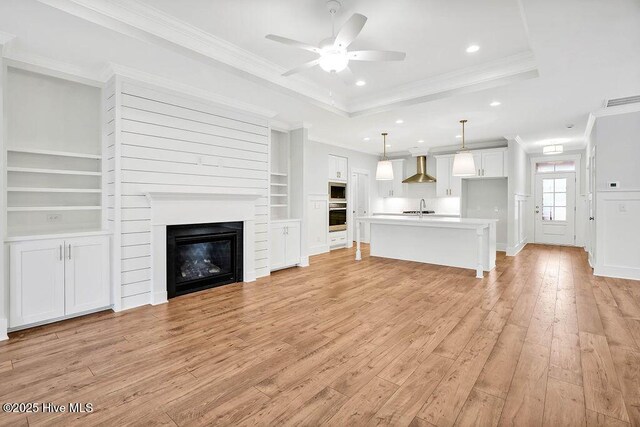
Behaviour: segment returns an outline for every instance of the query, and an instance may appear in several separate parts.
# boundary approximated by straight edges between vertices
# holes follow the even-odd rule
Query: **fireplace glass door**
[[[230,275],[234,270],[233,263],[235,259],[233,240],[235,236],[216,235],[215,240],[207,238],[202,242],[202,238],[177,238],[176,274],[175,278],[177,286],[185,282],[190,282],[196,280],[208,279],[217,276]]]

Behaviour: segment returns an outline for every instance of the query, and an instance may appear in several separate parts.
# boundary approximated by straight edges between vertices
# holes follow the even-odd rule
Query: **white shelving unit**
[[[289,201],[289,172],[290,168],[289,149],[289,134],[273,130],[271,132],[271,150],[270,173],[270,207],[272,220],[277,220],[288,219],[290,210]]]

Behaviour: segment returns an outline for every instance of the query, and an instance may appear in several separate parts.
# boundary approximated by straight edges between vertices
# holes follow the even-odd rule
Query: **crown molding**
[[[503,85],[513,82],[539,77],[537,66],[533,52],[529,50],[508,57],[425,79],[394,87],[371,96],[356,98],[349,106],[350,116],[353,117],[387,111],[394,108],[426,102],[462,93],[466,93]]]
[[[8,66],[33,72],[97,87],[102,87],[103,83],[100,74],[97,70],[91,68],[87,68],[64,62],[55,60],[47,57],[30,53],[17,51],[10,46],[3,55]]]
[[[330,96],[326,88],[300,75],[283,77],[284,68],[276,64],[148,5],[135,0],[37,0],[43,3],[101,26],[150,43],[162,46],[200,60],[204,59],[243,77],[307,102],[344,117],[354,117],[377,113],[405,106],[432,101],[462,93],[466,93],[508,84],[512,82],[538,77],[538,72],[533,54],[529,51],[491,62],[388,89],[370,96],[357,98],[349,102],[345,99]]]
[[[222,105],[226,107],[267,118],[272,118],[279,114],[275,111],[240,101],[234,98],[228,97],[204,90],[200,88],[185,84],[172,79],[160,76],[116,63],[109,63],[105,70],[101,74],[103,83],[115,75],[134,81],[155,86],[156,86],[198,99],[209,101]]]
[[[2,53],[3,49],[7,47],[15,38],[15,35],[8,33],[0,31],[0,54]]]
[[[612,107],[605,107],[598,110],[590,114],[596,118],[624,114],[636,112],[640,112],[640,103],[635,103],[633,104],[623,105]]]
[[[245,77],[254,80],[258,78],[263,82],[286,89],[297,98],[301,96],[317,105],[335,113],[346,115],[344,100],[330,97],[327,89],[301,76],[281,76],[286,69],[263,58],[148,5],[134,0],[37,0],[42,3],[107,28],[141,40],[172,49],[178,48],[184,53],[198,56],[228,67],[235,73],[242,71]]]

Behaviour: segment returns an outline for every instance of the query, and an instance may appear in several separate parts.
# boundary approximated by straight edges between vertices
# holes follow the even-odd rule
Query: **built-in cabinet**
[[[271,262],[271,271],[294,266],[300,264],[301,252],[301,229],[299,220],[281,220],[271,222],[270,250]]]
[[[378,194],[382,197],[403,197],[405,196],[408,184],[403,184],[402,182],[404,178],[404,159],[394,159],[396,160],[391,160],[393,169],[393,180],[382,181],[378,181]]]
[[[13,328],[50,321],[66,317],[110,307],[109,258],[109,237],[105,235],[98,235],[63,239],[51,239],[14,242],[9,245],[10,255],[10,313],[9,326]]]
[[[474,156],[474,161],[477,171],[477,177],[507,177],[506,157],[507,151],[501,148],[502,149],[480,150],[472,152]]]
[[[444,155],[442,156],[436,156],[436,193],[438,197],[459,197],[461,193],[461,177],[453,176],[452,172],[454,155]]]
[[[507,177],[507,152],[506,148],[496,148],[498,149],[476,150],[471,151],[474,157],[474,161],[477,172],[477,176],[468,177],[464,179],[490,178]],[[461,197],[461,177],[453,176],[452,172],[454,156],[453,154],[436,156],[436,192],[438,197]]]
[[[328,155],[328,179],[331,181],[341,181],[346,182],[348,178],[348,159],[344,157],[340,156],[332,155]]]

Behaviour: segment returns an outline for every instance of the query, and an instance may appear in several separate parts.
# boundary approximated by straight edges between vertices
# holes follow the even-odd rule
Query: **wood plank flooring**
[[[0,425],[298,425],[493,426],[498,425],[537,426],[640,426],[640,282],[592,277],[583,249],[529,245],[516,257],[498,256],[498,267],[482,280],[474,279],[474,271],[369,257],[366,246],[362,262],[354,262],[354,250],[346,249],[314,257],[310,267],[281,271],[251,284],[234,284],[174,299],[169,304],[143,307],[119,313],[105,312],[12,334],[10,340],[0,344],[0,402],[93,403],[93,413],[0,413]]]

